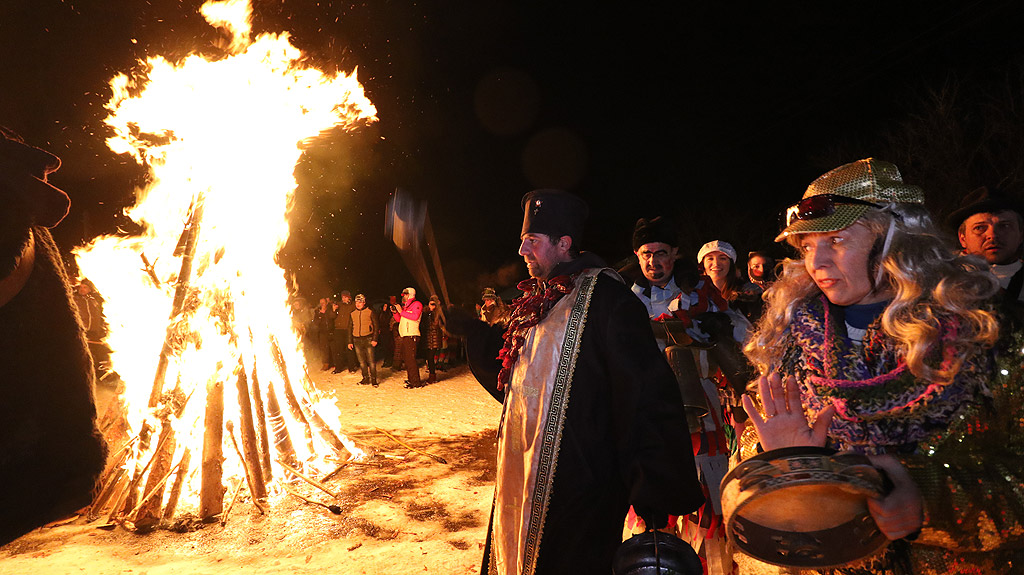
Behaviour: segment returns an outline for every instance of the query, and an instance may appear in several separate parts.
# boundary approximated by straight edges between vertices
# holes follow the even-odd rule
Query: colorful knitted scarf
[[[532,278],[520,282],[517,287],[524,292],[523,296],[510,303],[511,313],[507,329],[503,336],[505,342],[497,357],[503,363],[498,375],[497,389],[502,391],[510,379],[513,366],[518,358],[528,330],[537,325],[563,296],[571,292],[579,273],[571,275],[563,275],[545,281]]]
[[[836,331],[841,320],[833,316],[831,307],[822,296],[797,308],[790,330],[790,346],[783,360],[783,372],[796,374],[801,386],[802,400],[812,418],[832,404],[837,410],[828,434],[840,443],[839,448],[868,453],[913,450],[916,443],[948,427],[952,420],[969,405],[988,393],[986,378],[988,373],[986,355],[982,353],[968,359],[951,382],[939,383],[920,379],[910,372],[894,341],[880,329],[880,318],[869,326],[862,345],[858,345]],[[953,345],[958,327],[954,320],[942,320],[940,347],[931,354],[929,364],[949,367],[955,352]]]

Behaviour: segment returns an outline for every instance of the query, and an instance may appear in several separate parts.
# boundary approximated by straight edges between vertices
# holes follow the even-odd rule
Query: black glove
[[[460,307],[451,304],[445,311],[446,322],[446,331],[451,335],[459,337],[464,337],[472,331],[479,324],[484,323],[470,312]]]

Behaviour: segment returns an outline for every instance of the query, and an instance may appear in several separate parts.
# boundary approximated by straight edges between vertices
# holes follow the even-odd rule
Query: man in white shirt
[[[652,320],[670,312],[669,305],[682,291],[676,280],[675,273],[675,266],[678,255],[678,234],[671,222],[659,216],[649,220],[641,218],[636,224],[633,235],[633,250],[638,259],[639,265],[643,276],[636,281],[631,289],[644,304]]]
[[[993,273],[999,280],[1008,301],[1024,301],[1024,266],[1021,261],[1021,246],[1024,239],[1024,221],[1020,204],[999,191],[983,187],[973,191],[965,197],[962,207],[949,216],[949,223],[958,229],[957,235],[964,253],[982,257],[988,262]]]

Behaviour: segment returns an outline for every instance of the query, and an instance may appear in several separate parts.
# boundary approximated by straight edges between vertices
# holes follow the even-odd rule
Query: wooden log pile
[[[284,353],[273,335],[262,346],[266,359],[244,361],[242,355],[261,351],[249,333],[250,350],[238,352],[238,358],[224,358],[234,362],[233,379],[239,412],[237,420],[225,416],[225,383],[223,373],[211,374],[205,384],[201,446],[179,448],[180,439],[174,429],[194,392],[183,391],[196,383],[179,381],[167,392],[168,367],[182,348],[181,341],[189,337],[190,299],[197,297],[190,283],[203,215],[203,197],[198,196],[192,207],[175,255],[182,257],[164,343],[160,350],[148,405],[150,414],[132,437],[111,455],[107,469],[99,481],[100,489],[87,513],[90,520],[106,517],[105,527],[119,525],[141,532],[175,524],[185,484],[199,474],[198,522],[224,522],[242,488],[247,487],[251,504],[261,513],[266,512],[270,485],[278,481],[283,489],[286,482],[311,481],[297,452],[286,418],[291,417],[293,429],[301,429],[307,453],[314,453],[314,433],[334,451],[333,458],[342,462],[353,456],[308,398],[305,389],[293,387]],[[227,487],[225,461],[236,458],[245,476]],[[256,367],[260,362],[273,367],[270,378],[262,386]],[[144,270],[158,289],[162,285],[144,255]],[[279,462],[280,476],[275,478],[273,462]],[[228,449],[224,449],[225,440],[231,440]],[[231,333],[233,342],[242,339]]]

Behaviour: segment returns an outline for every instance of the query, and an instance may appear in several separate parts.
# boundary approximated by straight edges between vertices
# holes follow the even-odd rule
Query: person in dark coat
[[[521,253],[532,277],[519,284],[525,295],[512,303],[509,325],[505,332],[451,308],[449,332],[465,334],[472,371],[484,387],[505,404],[498,442],[497,484],[483,572],[491,575],[524,574],[611,573],[613,556],[622,539],[623,520],[631,503],[650,526],[665,527],[668,514],[682,515],[697,509],[704,500],[697,479],[683,406],[672,371],[657,347],[645,308],[616,273],[593,255],[576,249],[587,207],[580,198],[558,190],[538,190],[525,195]]]
[[[334,368],[334,356],[332,348],[336,313],[329,298],[320,298],[319,306],[314,313],[314,330],[316,334],[317,345],[322,361],[322,365],[321,369],[324,371]]]
[[[47,182],[47,175],[60,165],[58,157],[24,143],[16,134],[0,127],[0,247],[0,398],[0,520],[0,546],[35,528],[71,514],[91,503],[95,483],[106,462],[106,445],[96,426],[93,366],[62,259],[48,229],[61,221],[70,207],[67,195]]]

